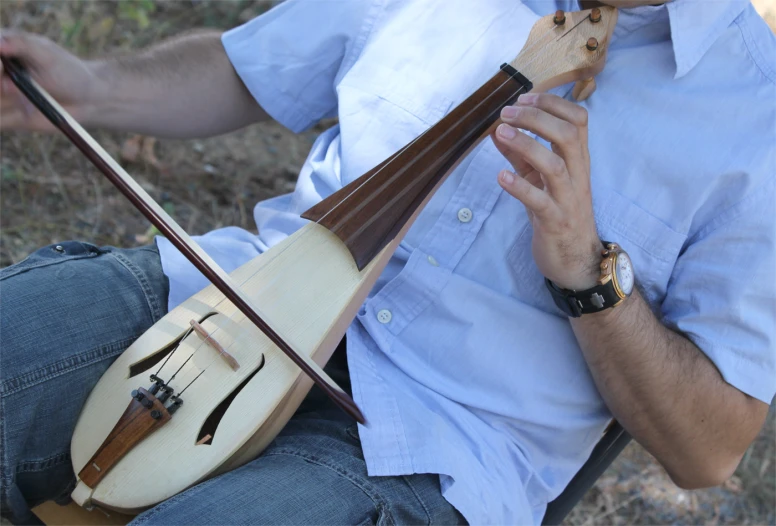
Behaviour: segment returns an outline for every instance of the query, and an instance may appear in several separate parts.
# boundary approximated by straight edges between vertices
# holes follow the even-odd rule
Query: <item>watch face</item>
[[[630,295],[633,289],[635,278],[630,258],[626,253],[621,252],[617,255],[616,262],[616,277],[619,287],[626,296]]]

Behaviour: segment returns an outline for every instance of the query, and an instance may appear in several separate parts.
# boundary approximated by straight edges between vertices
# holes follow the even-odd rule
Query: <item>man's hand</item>
[[[59,102],[77,120],[84,120],[87,107],[99,88],[100,82],[94,74],[92,64],[71,54],[47,38],[21,31],[2,29],[0,33],[0,55],[18,59],[27,69],[35,80]],[[16,87],[3,71],[0,64],[0,127],[4,130],[51,131],[55,129]]]
[[[730,476],[765,420],[769,406],[727,384],[709,358],[692,342],[662,325],[637,290],[620,307],[571,319],[571,325],[599,392],[616,418],[635,439],[657,458],[677,484],[686,489],[719,485]],[[495,144],[511,163],[518,175],[505,172],[499,174],[499,184],[525,205],[534,228],[533,255],[541,272],[561,287],[579,290],[593,286],[599,271],[601,243],[595,230],[590,185],[590,166],[587,141],[587,112],[579,106],[555,96],[527,94],[520,97],[516,106],[505,108],[501,115],[503,122],[493,136]],[[551,151],[515,128],[528,129],[551,143]]]
[[[516,105],[503,108],[501,115],[502,122],[493,135],[494,143],[515,169],[516,174],[506,171],[499,173],[499,183],[508,192],[524,204],[533,227],[532,251],[537,265],[543,275],[561,287],[574,290],[583,290],[594,286],[599,273],[602,244],[597,233],[593,213],[590,183],[590,162],[588,148],[587,111],[579,105],[550,94],[526,94],[519,97]],[[551,151],[517,128],[530,131],[552,144]]]

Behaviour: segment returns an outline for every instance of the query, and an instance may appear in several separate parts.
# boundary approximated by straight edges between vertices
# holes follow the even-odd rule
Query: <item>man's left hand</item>
[[[588,148],[587,111],[579,105],[554,95],[546,94],[527,94],[520,96],[515,106],[505,107],[501,113],[502,122],[493,135],[494,144],[512,165],[516,173],[505,170],[498,175],[499,184],[526,207],[533,229],[532,251],[536,264],[543,275],[562,288],[577,290],[584,290],[594,286],[599,275],[602,245],[597,233],[593,212],[590,179],[590,161]],[[551,143],[550,150],[519,129],[527,130]]]

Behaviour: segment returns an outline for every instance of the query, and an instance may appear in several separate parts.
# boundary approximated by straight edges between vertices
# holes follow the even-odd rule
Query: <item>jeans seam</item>
[[[70,452],[64,452],[41,459],[29,461],[25,461],[19,464],[15,471],[16,474],[23,473],[43,471],[61,464],[66,461],[70,460]]]
[[[0,450],[2,450],[2,464],[0,464],[0,479],[2,482],[0,485],[3,494],[0,498],[0,502],[3,502],[7,499],[5,494],[10,486],[10,483],[14,478],[6,474],[8,463],[8,449],[6,446],[7,441],[5,421],[4,416],[0,416]],[[5,398],[0,396],[0,415],[6,415],[5,406]]]
[[[408,477],[405,475],[400,476],[405,482],[419,503],[426,514],[427,518],[426,524],[430,525],[432,524],[431,515],[424,501],[423,501],[418,493],[410,482]]]
[[[119,253],[110,251],[107,255],[113,256],[121,264],[135,277],[140,286],[154,322],[158,320],[162,317],[162,313],[159,303],[159,299],[155,293],[144,272],[130,260]]]
[[[100,360],[110,357],[121,352],[133,342],[135,338],[128,338],[92,349],[83,353],[69,357],[49,365],[44,368],[35,370],[7,380],[0,385],[0,398],[19,392],[51,379],[87,366],[94,364],[93,358]]]
[[[334,465],[314,455],[301,453],[293,449],[281,448],[276,448],[269,452],[265,452],[264,456],[284,455],[297,457],[330,470],[347,479],[367,495],[373,503],[378,511],[383,510],[388,515],[387,519],[392,523],[394,522],[388,503],[383,499],[371,484],[364,484],[360,478],[343,468]]]
[[[47,261],[43,261],[16,268],[12,271],[6,272],[2,272],[4,271],[21,265],[31,257],[26,258],[18,263],[0,270],[0,281],[13,277],[32,270],[38,269],[57,264],[65,263],[71,261],[75,261],[83,259],[91,259],[100,256],[100,253],[91,253],[69,256],[64,256],[59,259],[54,259]]]

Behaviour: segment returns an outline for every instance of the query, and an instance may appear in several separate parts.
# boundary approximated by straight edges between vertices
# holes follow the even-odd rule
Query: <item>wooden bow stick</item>
[[[42,113],[49,120],[66,135],[110,182],[115,185],[143,215],[214,285],[249,319],[339,406],[359,423],[365,424],[366,420],[355,402],[310,358],[298,352],[282,339],[271,326],[264,321],[249,299],[232,279],[145,191],[53,98],[30,77],[18,61],[1,56],[4,69],[17,87]]]

